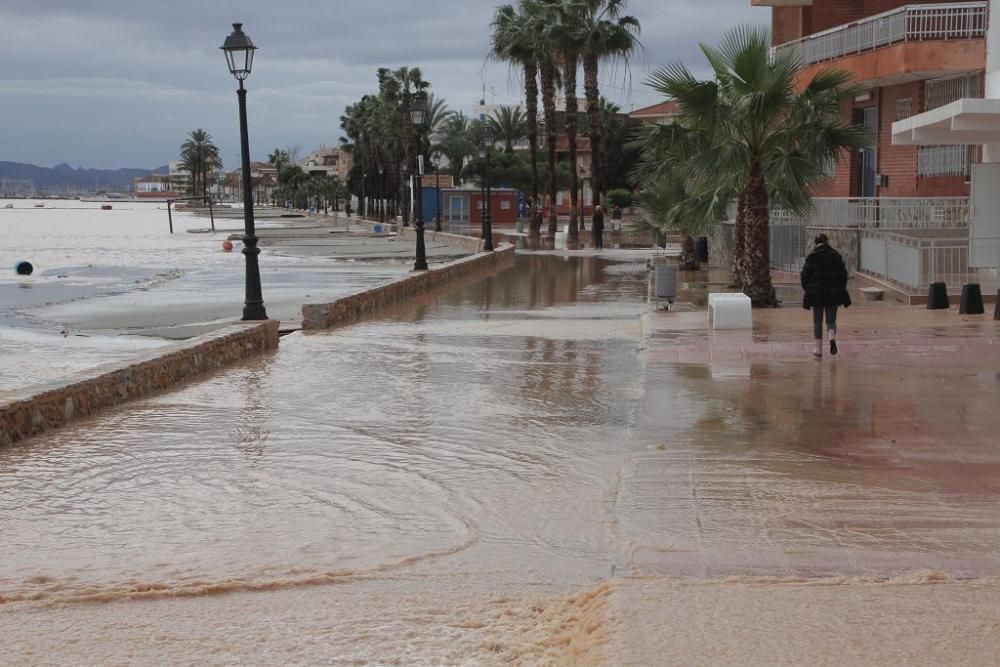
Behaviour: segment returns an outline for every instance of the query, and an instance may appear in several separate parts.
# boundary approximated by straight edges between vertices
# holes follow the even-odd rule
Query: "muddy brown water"
[[[23,662],[71,663],[84,654],[106,662],[307,662],[429,664],[619,663],[645,664],[661,637],[634,634],[655,617],[682,628],[684,615],[650,601],[699,597],[698,614],[717,615],[715,596],[761,604],[749,592],[690,589],[664,596],[679,579],[739,586],[851,576],[863,587],[925,569],[918,582],[996,575],[1000,524],[996,513],[1000,459],[988,431],[1000,386],[981,373],[912,368],[873,375],[846,355],[839,366],[771,356],[751,364],[676,363],[654,353],[670,345],[706,343],[698,332],[651,333],[646,324],[648,277],[644,264],[526,254],[514,268],[383,318],[332,331],[288,336],[277,353],[0,452],[0,647]],[[687,634],[678,661],[697,662],[710,637]],[[851,587],[838,603],[847,611],[882,593]],[[715,663],[739,663],[737,646]],[[958,398],[971,387],[980,393],[974,402]]]

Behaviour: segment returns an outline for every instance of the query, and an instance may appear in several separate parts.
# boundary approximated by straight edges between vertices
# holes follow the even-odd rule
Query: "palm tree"
[[[520,106],[502,106],[487,119],[487,123],[496,138],[503,144],[505,153],[512,153],[514,145],[525,139],[527,135],[527,124],[525,116]]]
[[[568,231],[568,242],[578,242],[578,201],[577,115],[578,111],[577,94],[577,73],[580,57],[580,46],[576,29],[577,16],[581,8],[581,0],[544,0],[550,11],[552,19],[548,23],[546,36],[553,45],[561,65],[566,118],[565,131],[567,137],[570,178],[570,211]]]
[[[536,35],[535,41],[541,87],[544,117],[544,126],[547,154],[547,194],[550,201],[550,211],[547,229],[547,236],[555,237],[558,225],[557,210],[557,191],[556,177],[558,122],[556,111],[556,90],[561,81],[558,63],[558,55],[549,38],[551,29],[552,13],[551,3],[538,1],[530,3],[530,28]]]
[[[641,46],[638,40],[641,25],[635,17],[622,15],[628,0],[571,0],[578,10],[574,12],[574,33],[579,46],[584,72],[584,87],[587,104],[592,165],[603,165],[603,134],[601,119],[601,97],[598,84],[599,64],[602,59],[627,58]],[[593,177],[592,187],[595,197],[595,203],[601,202],[607,188],[601,169],[592,169]]]
[[[457,183],[463,170],[466,159],[476,151],[476,144],[471,132],[469,118],[459,112],[450,116],[444,124],[438,136],[438,140],[435,149],[447,158],[451,174]]]
[[[268,155],[268,162],[272,164],[280,171],[280,169],[291,161],[288,152],[282,149],[276,148]]]
[[[413,149],[414,145],[414,130],[410,115],[411,103],[418,97],[425,96],[430,84],[423,79],[421,69],[403,66],[393,71],[382,67],[379,71],[380,94],[388,101],[396,103],[398,107],[398,114],[403,130],[403,148],[405,161],[411,174],[416,173],[416,157]],[[404,226],[408,225],[409,219],[409,206],[403,208],[403,218]]]
[[[181,146],[180,155],[182,167],[191,174],[191,191],[194,196],[208,196],[209,175],[221,169],[223,165],[218,148],[214,143],[210,134],[203,129],[199,128],[189,133],[188,138]]]
[[[699,81],[681,64],[670,65],[652,74],[650,84],[655,91],[678,102],[678,112],[674,122],[693,138],[680,143],[684,177],[692,198],[708,202],[716,210],[730,201],[737,201],[736,281],[757,306],[777,305],[770,273],[769,206],[773,204],[804,214],[812,208],[810,190],[826,178],[824,166],[844,152],[865,146],[870,142],[862,128],[844,125],[840,118],[841,103],[858,92],[849,84],[852,74],[837,70],[821,70],[800,92],[796,91],[796,80],[804,65],[793,53],[771,55],[768,30],[742,27],[728,32],[718,48],[701,46],[714,72],[714,81]]]
[[[517,7],[507,4],[498,7],[491,25],[493,31],[491,55],[496,59],[521,67],[524,83],[526,118],[526,134],[529,145],[531,168],[531,181],[530,192],[532,204],[537,204],[539,198],[538,149],[538,79],[539,69],[537,41],[539,37],[535,22],[539,10],[534,0],[520,0]],[[534,237],[540,234],[539,223],[532,214],[529,234]]]

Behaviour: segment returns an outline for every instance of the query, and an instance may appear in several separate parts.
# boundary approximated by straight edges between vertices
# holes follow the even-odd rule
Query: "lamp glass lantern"
[[[426,114],[426,100],[422,97],[417,97],[411,102],[410,109],[410,117],[413,124],[417,126],[423,125]]]
[[[256,48],[251,39],[242,30],[242,23],[234,23],[232,32],[226,39],[221,49],[224,51],[229,69],[232,74],[237,80],[242,81],[249,77],[251,72],[254,54]]]

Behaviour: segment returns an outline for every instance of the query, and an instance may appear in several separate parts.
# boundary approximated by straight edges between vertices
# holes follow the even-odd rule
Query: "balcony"
[[[985,61],[985,38],[988,14],[988,2],[967,2],[940,4],[908,5],[774,47],[775,54],[793,52],[808,66],[844,58],[856,57],[876,51],[891,50],[896,51],[885,58],[867,57],[851,63],[838,63],[838,67],[858,72],[858,80],[868,80],[896,74],[911,74],[911,78],[921,78],[924,73],[931,75],[965,69],[981,69]],[[957,42],[945,48],[927,48],[931,42]],[[978,40],[973,47],[968,40]]]

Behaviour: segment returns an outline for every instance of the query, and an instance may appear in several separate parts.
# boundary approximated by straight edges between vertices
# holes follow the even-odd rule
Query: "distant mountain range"
[[[73,168],[66,164],[62,164],[49,168],[30,164],[6,161],[0,161],[0,181],[31,181],[36,192],[56,190],[63,188],[81,191],[124,191],[130,188],[134,178],[155,173],[166,173],[169,169],[165,166],[154,169],[136,169],[124,168],[115,170],[83,168]]]

